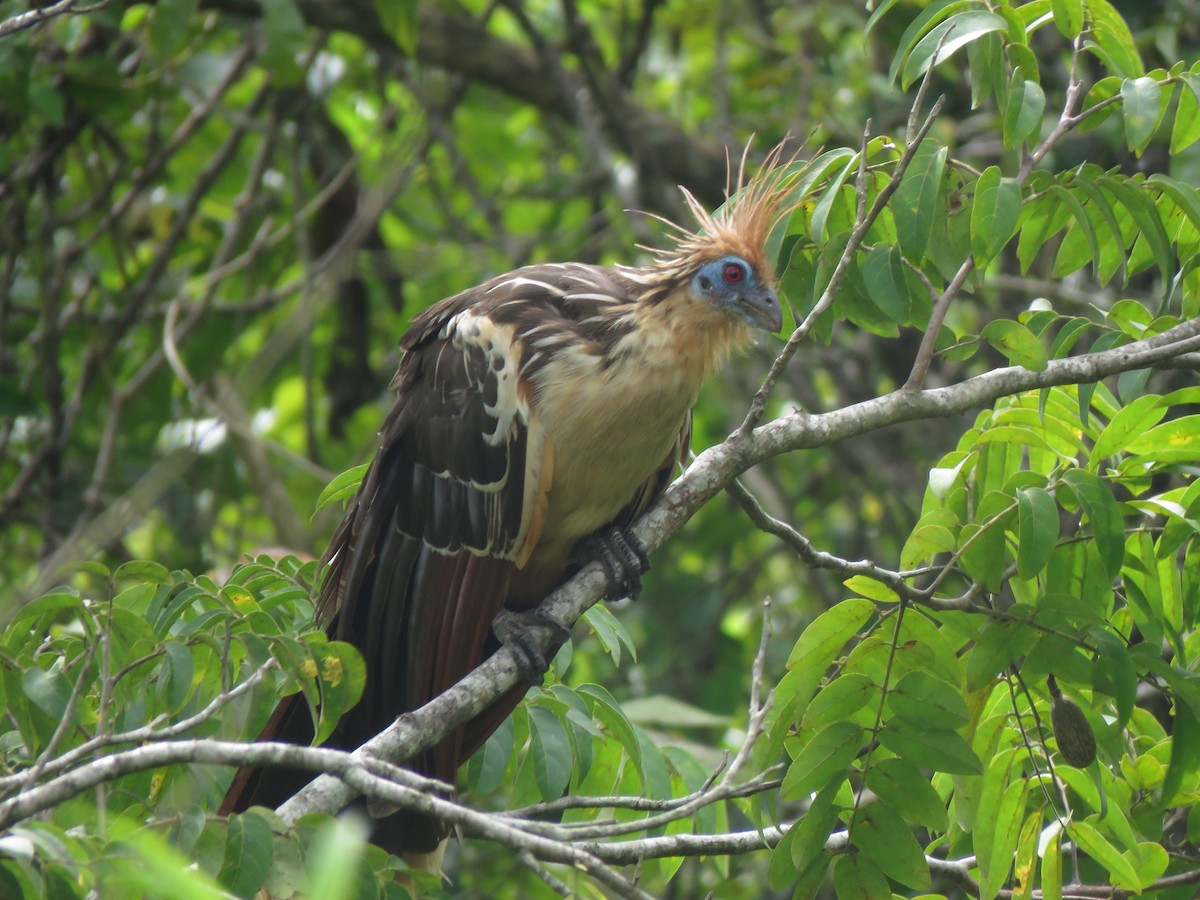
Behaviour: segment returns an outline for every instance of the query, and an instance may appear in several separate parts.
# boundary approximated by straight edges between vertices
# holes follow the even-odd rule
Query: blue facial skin
[[[753,327],[778,332],[782,326],[782,314],[778,298],[772,289],[761,284],[750,265],[738,256],[730,255],[705,264],[692,279],[692,288],[694,293],[717,307],[737,316]]]

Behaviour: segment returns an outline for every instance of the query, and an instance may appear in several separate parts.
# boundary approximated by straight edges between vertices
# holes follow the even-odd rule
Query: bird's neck
[[[632,315],[636,325],[617,342],[610,352],[616,365],[626,365],[672,373],[673,378],[692,386],[693,395],[707,375],[715,369],[735,350],[749,342],[753,331],[745,323],[694,297],[688,288],[679,288],[651,303],[641,303]]]

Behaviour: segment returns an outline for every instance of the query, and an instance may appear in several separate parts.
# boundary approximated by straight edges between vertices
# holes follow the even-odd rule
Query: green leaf
[[[1121,453],[1132,441],[1162,420],[1167,410],[1160,402],[1161,398],[1154,395],[1147,395],[1135,399],[1117,412],[1097,438],[1088,460],[1088,469],[1095,471],[1103,460]]]
[[[28,88],[27,97],[30,111],[37,118],[54,127],[62,127],[65,121],[66,99],[63,93],[47,75],[35,69]]]
[[[884,802],[896,810],[906,821],[943,833],[948,825],[947,806],[929,781],[913,763],[899,758],[890,758],[877,761],[866,774],[866,786]]]
[[[895,83],[907,59],[920,39],[934,26],[948,17],[962,10],[969,10],[977,8],[973,0],[934,0],[916,16],[905,30],[897,44],[898,49],[888,73],[888,82]],[[873,15],[872,22],[876,19]]]
[[[991,837],[990,865],[985,875],[981,859],[981,896],[996,896],[1007,879],[1020,833],[1021,821],[1026,801],[1028,786],[1023,780],[1007,786],[999,800],[995,813],[988,826]],[[984,815],[981,802],[980,814],[976,819],[977,825]]]
[[[1025,326],[1018,322],[1004,319],[997,319],[988,323],[979,335],[1000,352],[1011,362],[1033,371],[1043,371],[1047,364],[1046,351],[1036,336]]]
[[[192,861],[178,853],[163,840],[158,833],[148,829],[141,829],[130,833],[109,850],[110,859],[129,858],[137,863],[121,870],[129,896],[153,896],[177,898],[181,900],[216,900],[222,893],[205,868],[191,865]],[[218,846],[217,852],[221,853],[223,848]],[[331,898],[330,893],[320,895]]]
[[[557,717],[549,709],[532,705],[528,707],[531,745],[530,749],[536,781],[543,800],[549,801],[561,797],[571,779],[572,757],[569,740],[565,729]]]
[[[1075,179],[1076,189],[1087,197],[1089,218],[1094,220],[1097,214],[1107,227],[1108,240],[1104,241],[1104,232],[1097,230],[1099,253],[1094,259],[1098,280],[1105,283],[1116,273],[1123,283],[1127,280],[1126,258],[1125,249],[1127,245],[1121,226],[1116,217],[1111,197],[1100,189],[1099,184],[1087,173],[1077,173]]]
[[[983,36],[968,46],[968,64],[970,72],[971,100],[971,109],[979,109],[989,97],[996,97],[998,103],[1002,103],[1008,83],[1008,67],[1004,52],[1004,36],[998,33]]]
[[[868,599],[883,603],[896,603],[900,599],[894,590],[876,579],[863,575],[856,575],[846,579],[843,583],[845,587]]]
[[[1011,846],[1005,854],[1002,842],[996,839],[1003,834],[1007,834],[1009,822],[998,822],[998,814],[1006,789],[1011,785],[1013,764],[1018,752],[1016,748],[1007,748],[998,752],[989,760],[982,779],[978,787],[977,801],[971,833],[981,875],[981,896],[995,896],[999,888],[992,885],[999,878],[1001,884],[1008,873],[1011,865]]]
[[[786,664],[789,669],[805,670],[817,667],[821,674],[847,640],[852,637],[874,612],[874,607],[868,600],[853,598],[841,602],[820,615],[806,627],[794,646]]]
[[[863,673],[848,673],[834,679],[817,693],[805,712],[801,721],[801,730],[808,731],[824,728],[836,722],[848,720],[874,698],[878,698],[880,690],[877,684]]]
[[[559,713],[560,720],[564,722],[571,744],[574,771],[573,777],[578,782],[586,778],[596,757],[595,749],[597,742],[605,742],[606,738],[603,732],[595,721],[587,704],[576,692],[562,684],[554,684],[548,690],[552,696],[566,705],[565,713]]]
[[[863,277],[868,296],[890,321],[905,323],[910,316],[911,302],[904,270],[903,256],[897,246],[877,245],[869,253],[863,267]]]
[[[511,716],[505,719],[497,729],[487,740],[482,748],[473,756],[468,770],[469,786],[470,790],[477,795],[486,795],[498,789],[503,783],[508,763],[513,751],[515,736],[515,728]]]
[[[771,852],[766,877],[768,887],[774,891],[779,891],[795,882],[800,873],[792,861],[792,850],[801,845],[799,831],[799,823],[796,823],[786,832]]]
[[[954,15],[933,27],[917,44],[907,56],[903,68],[902,86],[905,90],[915,81],[923,76],[930,67],[944,61],[960,48],[991,32],[1003,32],[1007,30],[1007,24],[1003,18],[990,12],[978,10],[968,10]]]
[[[1156,187],[1174,203],[1187,219],[1194,230],[1200,235],[1200,193],[1196,188],[1182,183],[1168,176],[1156,173],[1149,178],[1147,183]],[[1164,219],[1164,215],[1159,218]]]
[[[791,862],[795,870],[802,873],[820,856],[826,841],[838,819],[839,808],[834,802],[841,785],[835,783],[827,786],[814,797],[804,816],[790,831],[795,833],[795,840],[790,849]]]
[[[1083,0],[1051,0],[1051,8],[1055,24],[1061,35],[1069,40],[1073,40],[1081,34],[1084,24],[1084,8]]]
[[[881,18],[897,4],[898,0],[882,0],[882,2],[877,3],[866,24],[863,31],[863,35],[864,41]]]
[[[1154,203],[1140,185],[1122,178],[1106,176],[1099,181],[1104,190],[1113,195],[1129,214],[1138,227],[1140,237],[1149,245],[1165,287],[1170,285],[1175,269],[1175,258],[1170,247],[1170,241]]]
[[[166,695],[169,711],[174,712],[180,710],[190,695],[194,670],[193,658],[188,647],[180,641],[170,640],[163,645],[165,655],[163,677],[160,682],[160,691]]]
[[[1134,38],[1124,19],[1107,0],[1087,0],[1086,9],[1090,20],[1092,41],[1085,41],[1084,46],[1098,56],[1114,74],[1127,78],[1141,77],[1145,72]]]
[[[103,581],[111,578],[111,570],[102,563],[95,561],[81,560],[66,564],[63,569],[64,573],[73,572],[83,573],[91,576],[98,580]]]
[[[1039,187],[1023,205],[1018,227],[1019,234],[1017,249],[1017,257],[1023,273],[1027,272],[1041,251],[1071,220],[1071,212],[1053,196],[1052,190]],[[1031,182],[1038,179],[1031,178]]]
[[[190,856],[207,823],[207,815],[202,807],[198,805],[190,805],[180,812],[176,823],[172,830],[170,840],[171,846],[185,856]]]
[[[317,666],[322,703],[316,743],[321,744],[328,738],[341,715],[358,703],[362,695],[366,679],[366,670],[362,655],[355,646],[343,641],[330,641],[308,645]]]
[[[999,253],[1015,233],[1021,209],[1022,200],[1020,187],[1015,179],[1001,177],[1000,170],[997,166],[989,166],[981,175],[976,184],[971,211],[971,237],[972,251],[977,265],[983,268]]]
[[[199,0],[162,0],[154,6],[153,18],[149,30],[150,47],[161,60],[173,54],[193,32],[191,25],[199,6]]]
[[[667,695],[653,695],[631,699],[622,706],[630,722],[647,727],[692,728],[707,727],[726,727],[730,720],[725,716],[717,715]]]
[[[1114,885],[1129,890],[1140,890],[1140,882],[1133,867],[1109,841],[1092,825],[1083,821],[1072,821],[1067,823],[1067,832],[1081,850],[1107,870]]]
[[[609,692],[598,684],[585,684],[578,687],[578,692],[587,701],[593,715],[612,736],[621,744],[639,772],[642,772],[641,747],[632,725],[621,708]]]
[[[1200,139],[1200,79],[1192,73],[1183,73],[1180,77],[1186,87],[1181,90],[1175,114],[1170,142],[1170,153],[1173,157]]]
[[[781,795],[787,800],[798,800],[807,798],[809,794],[822,789],[835,780],[840,781],[861,747],[863,728],[850,722],[838,722],[818,733],[805,745],[789,766],[781,787]]]
[[[1003,135],[1005,148],[1011,149],[1035,134],[1040,128],[1045,107],[1045,93],[1037,82],[1024,79],[1022,69],[1016,69],[1013,74],[1009,88],[1003,123]]]
[[[916,263],[923,259],[932,232],[937,211],[937,202],[948,150],[932,139],[926,138],[915,153],[892,199],[891,206],[901,247],[908,258]]]
[[[59,671],[46,671],[35,666],[25,672],[22,681],[23,691],[30,701],[49,717],[54,720],[61,720],[65,715],[71,692],[71,686]]]
[[[1024,80],[1035,83],[1040,85],[1040,69],[1038,57],[1027,43],[1008,42],[1005,46],[1004,51],[1008,61],[1005,71],[1006,76],[1011,72],[1019,72]],[[1045,0],[1036,0],[1034,5],[1038,2],[1045,2]],[[1004,96],[1007,97],[1007,82]]]
[[[1072,348],[1082,336],[1084,332],[1093,326],[1092,321],[1084,317],[1073,317],[1065,322],[1060,329],[1052,344],[1050,354],[1052,358],[1061,358],[1067,356]]]
[[[1039,842],[1042,832],[1043,809],[1035,808],[1026,817],[1019,830],[1013,865],[1013,880],[1018,884],[1034,885]]]
[[[1093,688],[1114,698],[1118,714],[1115,726],[1117,730],[1123,729],[1131,717],[1135,703],[1138,681],[1136,669],[1125,641],[1104,627],[1093,627],[1088,630],[1088,636],[1096,645],[1099,652],[1098,664],[1093,671]]]
[[[32,627],[26,623],[34,623],[43,616],[61,617],[64,619],[75,618],[86,610],[83,600],[78,594],[62,591],[43,595],[26,604],[12,620],[6,624],[5,629],[13,635],[21,635],[23,628]],[[65,610],[71,610],[72,616],[63,615]]]
[[[396,43],[397,47],[407,56],[413,56],[416,52],[419,33],[419,0],[375,0],[375,9],[384,30]]]
[[[1133,847],[1124,852],[1123,856],[1134,866],[1142,889],[1149,887],[1165,873],[1171,859],[1166,849],[1160,844],[1147,841],[1140,841]]]
[[[265,882],[270,869],[273,856],[273,836],[270,826],[262,816],[254,812],[229,816],[224,857],[218,880],[235,896],[250,900]]]
[[[1042,852],[1042,880],[1041,884],[1043,900],[1062,900],[1062,860],[1061,833],[1053,824],[1047,831],[1044,850]]]
[[[974,775],[981,774],[982,768],[978,758],[967,742],[955,731],[914,726],[903,720],[891,720],[879,734],[880,743],[903,759],[919,767],[953,774]]]
[[[641,729],[635,729],[640,749],[642,764],[641,770],[642,790],[643,795],[654,798],[669,798],[672,794],[670,776],[661,750],[648,733]]]
[[[1160,86],[1153,78],[1142,76],[1137,78],[1125,79],[1121,87],[1127,145],[1136,155],[1140,156],[1157,129],[1163,111]]]
[[[604,649],[612,659],[615,665],[620,665],[622,645],[628,650],[632,659],[636,662],[637,658],[635,643],[626,628],[616,616],[604,604],[596,604],[582,615],[584,621],[594,632]]]
[[[1090,523],[1101,561],[1109,577],[1114,578],[1119,574],[1124,560],[1124,529],[1118,505],[1111,492],[1095,474],[1081,469],[1073,468],[1063,472],[1062,481],[1071,489]]]
[[[1138,458],[1138,462],[1159,461],[1189,463],[1200,457],[1200,415],[1189,415],[1162,423],[1140,434],[1130,441],[1126,448],[1130,455]]]
[[[1082,119],[1077,127],[1080,134],[1093,131],[1121,111],[1121,104],[1112,102],[1115,99],[1119,99],[1120,89],[1123,79],[1111,75],[1099,79],[1090,87],[1083,104]]]
[[[1200,767],[1200,718],[1194,708],[1177,703],[1172,719],[1170,757],[1168,769],[1162,785],[1161,802],[1164,807],[1176,806],[1181,802],[1180,792],[1184,790],[1185,778],[1190,791]]]
[[[790,702],[797,717],[806,708],[826,670],[845,644],[866,622],[874,613],[874,606],[869,600],[854,598],[842,602],[823,613],[805,628],[789,655],[787,666],[795,674],[798,681],[794,698]]]
[[[967,707],[958,689],[947,682],[921,671],[912,671],[903,676],[888,693],[886,703],[892,714],[918,726],[947,729],[957,728],[968,723],[970,716]]]
[[[829,182],[831,173],[837,178],[837,174],[857,165],[858,153],[844,146],[823,152],[804,165],[803,170],[792,190],[794,196],[809,196],[820,184]]]
[[[150,560],[132,560],[121,565],[117,568],[113,576],[113,581],[134,580],[154,584],[162,584],[172,580],[169,570],[161,564]]]
[[[840,855],[834,863],[833,872],[834,889],[838,900],[878,900],[892,896],[887,878],[873,862],[861,854]]]
[[[881,802],[869,803],[861,809],[852,833],[853,843],[888,877],[917,890],[929,890],[932,885],[928,866],[922,848],[905,822],[895,810]]]
[[[353,467],[333,478],[322,491],[318,498],[315,509],[314,514],[337,502],[350,497],[357,491],[369,467],[369,463]]]
[[[826,227],[831,210],[841,194],[842,187],[849,173],[857,167],[857,154],[847,159],[842,167],[827,182],[811,216],[810,225],[812,237],[815,241],[820,242],[827,238]]]
[[[1004,570],[1008,562],[1003,523],[990,523],[985,526],[974,522],[963,526],[959,533],[958,549],[963,567],[969,576],[993,592],[999,590]],[[993,435],[1011,429],[990,429],[986,434]]]
[[[303,77],[303,70],[299,64],[299,57],[307,48],[308,40],[306,23],[294,0],[260,0],[263,12],[262,19],[264,42],[262,63],[281,85],[297,85]]]
[[[359,866],[367,847],[367,824],[359,817],[325,818],[305,855],[305,864],[310,876],[310,888],[308,896],[325,900],[350,900],[359,896],[357,889]]]
[[[1017,560],[1018,575],[1024,579],[1032,579],[1044,569],[1054,552],[1059,535],[1059,515],[1057,503],[1047,491],[1038,487],[1018,489],[1018,537]]]
[[[1053,195],[1074,218],[1074,223],[1059,247],[1052,272],[1053,277],[1060,277],[1078,270],[1090,260],[1098,281],[1101,254],[1095,229],[1090,218],[1078,198],[1070,191],[1059,185],[1055,185],[1050,189]],[[1077,245],[1080,238],[1086,241],[1086,247],[1072,247],[1072,239]]]

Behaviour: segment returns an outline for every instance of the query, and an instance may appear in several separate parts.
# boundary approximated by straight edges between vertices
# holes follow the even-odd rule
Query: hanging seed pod
[[[1051,716],[1052,728],[1062,756],[1069,764],[1078,768],[1083,768],[1091,764],[1096,758],[1096,740],[1090,725],[1080,707],[1072,700],[1064,696],[1058,688],[1053,676],[1048,676],[1048,686],[1052,697]]]

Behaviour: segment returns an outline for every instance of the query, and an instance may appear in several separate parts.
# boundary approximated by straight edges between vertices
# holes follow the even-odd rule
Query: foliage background
[[[332,715],[353,695],[355,655],[306,633],[307,592],[337,508],[310,513],[330,478],[369,457],[405,323],[426,305],[504,270],[537,261],[638,262],[662,230],[645,212],[683,219],[679,183],[713,206],[723,199],[726,154],[800,135],[815,149],[858,151],[865,126],[902,144],[936,24],[957,16],[963,43],[929,78],[927,101],[945,95],[928,146],[951,148],[945,167],[920,156],[935,198],[912,209],[940,218],[926,259],[900,211],[873,232],[836,302],[781,375],[767,415],[838,410],[884,395],[908,381],[936,297],[964,258],[981,263],[945,321],[951,332],[927,379],[932,386],[1072,352],[1062,333],[1077,320],[1092,351],[1151,335],[1195,316],[1197,132],[1195,3],[889,3],[865,33],[870,10],[836,2],[602,0],[466,3],[163,0],[155,4],[55,5],[56,16],[6,7],[0,33],[0,595],[10,797],[70,747],[195,714],[270,658],[280,667],[186,735],[234,738],[256,734],[276,692],[302,687]],[[1195,384],[1194,359],[1161,371],[1140,369],[1087,394],[1026,395],[1003,422],[973,408],[766,460],[742,479],[766,510],[836,557],[910,569],[962,545],[1005,507],[987,499],[984,444],[1023,449],[992,453],[990,489],[1029,510],[987,527],[950,581],[984,586],[1000,611],[1016,602],[1051,610],[1086,647],[1069,673],[1096,729],[1130,725],[1128,754],[1114,735],[1101,759],[1144,799],[1162,794],[1167,771],[1178,794],[1147,803],[1131,840],[1101,810],[1094,830],[1122,847],[1141,880],[1170,849],[1174,874],[1194,867],[1195,740],[1179,750],[1175,692],[1192,691],[1195,550],[1194,426],[1179,425],[1174,457],[1133,439],[1164,417],[1189,423],[1195,395],[1139,405],[1104,452],[1093,451],[1107,424],[1139,396],[1164,397]],[[559,794],[692,790],[743,734],[763,597],[773,598],[773,634],[762,663],[774,686],[807,624],[848,597],[847,572],[816,570],[720,494],[656,555],[643,602],[591,618],[553,682],[467,773],[474,805],[515,807]],[[5,891],[70,896],[119,884],[159,891],[181,855],[235,894],[334,882],[342,832],[317,819],[290,833],[267,815],[223,823],[206,816],[223,785],[215,768],[155,769],[63,802],[49,823],[24,823],[0,848]],[[854,221],[855,169],[832,165],[790,228],[780,285],[801,316],[813,306]],[[812,859],[752,853],[646,864],[642,886],[659,896],[760,896],[813,882]],[[1094,50],[1073,57],[1091,104],[1118,98],[1055,142],[1021,189],[1022,213],[997,240],[968,219],[988,165],[1011,181],[1057,120],[1072,74],[1071,36],[1082,33]],[[553,891],[523,859],[493,842],[468,841],[450,857],[451,890],[458,896],[534,896]],[[718,443],[738,424],[780,343],[767,340],[708,387],[697,411],[696,450]],[[931,616],[958,636],[959,680],[975,729],[994,676],[1030,651],[1030,641]],[[965,857],[980,797],[968,771],[935,782],[950,818],[905,819],[930,855]],[[697,831],[791,821],[809,807],[795,782],[778,794],[709,807]],[[978,893],[1033,884],[1007,867],[1014,848],[998,837],[998,864],[963,879],[935,871],[933,884],[884,866],[894,889]],[[802,752],[804,703],[777,703],[770,749]],[[912,266],[891,279],[903,312],[881,303],[874,246],[897,246]],[[1104,541],[1115,541],[1055,580],[1049,548]],[[397,891],[377,851],[359,862],[363,891]],[[872,856],[863,846],[833,864],[840,890],[880,883],[842,863]],[[1094,847],[1079,878],[1103,886],[1120,866]],[[872,197],[897,165],[898,151],[874,143]],[[629,740],[669,746],[665,762],[632,766]],[[1104,597],[1085,609],[1046,607],[1046,595]],[[1129,613],[1128,585],[1155,594],[1145,615]],[[1103,181],[1108,171],[1151,201],[1150,209]],[[594,682],[620,701],[616,712],[582,687]],[[1085,484],[1063,479],[1064,461],[1078,457]],[[1039,709],[1048,716],[1043,667],[1034,666]],[[588,879],[555,869],[582,893],[601,890]],[[1140,528],[1136,500],[1166,518]],[[227,583],[231,567],[246,554],[266,554]],[[1158,773],[1127,776],[1144,750]],[[931,482],[970,458],[961,482]],[[1125,649],[1164,643],[1161,661]],[[1175,190],[1145,188],[1152,175],[1171,177]],[[619,747],[625,716],[642,730]],[[987,221],[1006,216],[1004,185]],[[1058,318],[1028,319],[1035,299]],[[1137,805],[1108,782],[1113,804]],[[884,611],[890,598],[857,584]]]

